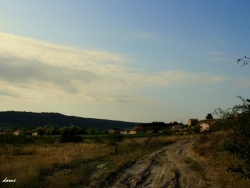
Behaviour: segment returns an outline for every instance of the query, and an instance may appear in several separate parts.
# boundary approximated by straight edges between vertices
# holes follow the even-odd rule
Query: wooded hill
[[[87,128],[93,128],[105,130],[111,128],[115,127],[117,128],[124,129],[131,128],[137,125],[137,123],[128,122],[112,120],[100,119],[89,118],[85,118],[74,116],[69,116],[58,113],[49,113],[45,112],[39,113],[30,112],[8,111],[2,111],[4,112],[0,112],[0,128],[19,128],[23,127],[32,128],[49,125],[57,126],[58,127],[62,127],[72,125],[79,126],[83,126]]]

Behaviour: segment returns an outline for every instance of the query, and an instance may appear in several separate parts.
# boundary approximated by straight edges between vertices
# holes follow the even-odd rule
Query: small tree
[[[83,140],[83,138],[81,136],[77,135],[76,129],[70,127],[66,127],[62,129],[61,132],[60,138],[60,142],[82,142]]]
[[[212,119],[213,119],[213,117],[211,113],[208,113],[206,117],[207,120]]]
[[[44,130],[44,134],[46,135],[50,135],[48,136],[52,135],[55,135],[57,131],[57,128],[55,126],[51,125],[48,125],[43,128]]]

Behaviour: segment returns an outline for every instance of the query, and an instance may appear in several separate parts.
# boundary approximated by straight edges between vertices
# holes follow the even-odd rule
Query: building
[[[143,128],[139,126],[140,127],[134,127],[131,131],[130,129],[129,134],[143,134],[147,133],[147,131],[143,129]]]
[[[23,131],[19,130],[16,131],[15,130],[13,134],[16,136],[23,135],[24,134]]]
[[[188,126],[190,126],[194,125],[198,123],[198,119],[189,119],[188,122]]]
[[[207,131],[208,131],[211,125],[210,125],[207,123],[204,123],[200,124],[200,132]]]
[[[131,130],[130,129],[129,134],[137,134],[137,131],[135,130]]]
[[[38,132],[32,132],[32,136],[38,136]]]
[[[126,134],[129,134],[129,131],[128,130],[124,130],[119,132],[121,133],[119,134],[124,134],[122,135]]]

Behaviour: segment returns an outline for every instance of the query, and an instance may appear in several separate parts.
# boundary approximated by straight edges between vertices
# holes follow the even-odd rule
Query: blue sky
[[[249,42],[250,38],[249,12],[250,2],[246,0],[231,0],[211,1],[185,0],[180,1],[168,0],[153,1],[149,0],[128,0],[124,1],[110,0],[103,1],[99,0],[70,1],[64,0],[27,0],[23,1],[11,0],[0,0],[0,111],[13,110],[47,112],[56,112],[78,116],[140,122],[159,121],[183,121],[185,124],[188,118],[197,118],[202,119],[218,107],[226,108],[240,102],[235,96],[249,97],[250,89],[250,71],[249,66],[241,67],[236,62],[239,57],[250,54]]]

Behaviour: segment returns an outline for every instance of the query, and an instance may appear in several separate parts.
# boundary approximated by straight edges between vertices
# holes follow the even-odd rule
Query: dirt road
[[[142,157],[137,160],[129,166],[123,169],[108,176],[102,184],[95,187],[118,188],[175,188],[188,188],[205,187],[203,188],[212,187],[217,187],[213,181],[213,177],[211,169],[200,162],[197,157],[194,156],[190,150],[191,147],[195,140],[190,140],[182,140],[164,147],[161,149],[148,155]]]

